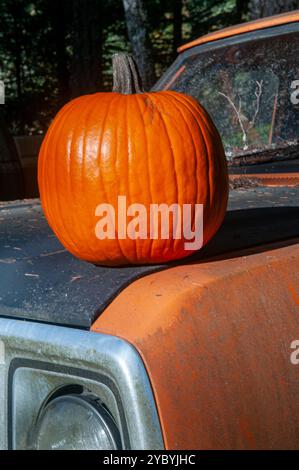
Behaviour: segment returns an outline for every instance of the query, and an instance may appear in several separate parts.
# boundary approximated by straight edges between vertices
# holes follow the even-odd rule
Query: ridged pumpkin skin
[[[112,92],[82,96],[70,102],[62,108],[52,123],[45,137],[39,155],[38,178],[42,206],[48,222],[63,245],[78,258],[101,265],[153,264],[181,258],[193,253],[184,248],[185,239],[152,239],[99,240],[95,234],[95,225],[99,219],[95,214],[96,207],[102,203],[110,203],[115,207],[117,221],[117,197],[123,195],[127,196],[127,205],[134,203],[143,204],[149,210],[150,203],[165,204],[189,204],[202,203],[204,207],[204,245],[208,242],[221,225],[226,211],[228,192],[228,182],[226,161],[220,137],[207,112],[192,97],[171,91],[149,93],[127,94]]]

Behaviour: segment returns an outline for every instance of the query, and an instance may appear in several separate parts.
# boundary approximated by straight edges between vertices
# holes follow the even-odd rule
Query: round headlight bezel
[[[53,406],[61,404],[64,400],[64,406],[67,404],[75,405],[79,405],[94,415],[97,420],[104,431],[114,450],[122,450],[122,441],[120,432],[113,417],[103,402],[93,394],[84,392],[80,393],[74,393],[62,394],[55,392],[45,401],[38,414],[31,437],[31,448],[38,450],[44,449],[44,447],[39,447],[39,443],[38,443],[40,431],[45,419]],[[105,449],[97,449],[100,450],[107,450]]]

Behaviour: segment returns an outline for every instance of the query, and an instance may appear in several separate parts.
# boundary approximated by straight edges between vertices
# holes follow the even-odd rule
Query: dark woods
[[[6,103],[0,109],[5,118],[10,130],[14,134],[30,134],[41,133],[45,130],[54,114],[68,100],[79,95],[99,91],[111,90],[111,57],[114,52],[123,51],[131,51],[136,58],[146,90],[150,88],[176,56],[176,49],[180,44],[213,30],[256,17],[269,15],[273,12],[289,10],[298,7],[299,0],[287,0],[276,2],[266,0],[94,0],[0,0],[0,80],[4,80],[6,93]]]

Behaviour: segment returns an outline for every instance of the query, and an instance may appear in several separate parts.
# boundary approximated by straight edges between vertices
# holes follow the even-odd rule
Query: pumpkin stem
[[[132,56],[128,54],[124,53],[115,53],[112,58],[113,72],[113,92],[128,94],[142,93],[144,92],[140,75],[138,69],[137,65]]]

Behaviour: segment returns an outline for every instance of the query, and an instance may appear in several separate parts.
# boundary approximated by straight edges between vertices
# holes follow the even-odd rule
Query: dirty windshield
[[[163,87],[192,95],[201,102],[211,115],[222,137],[228,161],[239,155],[253,154],[257,155],[266,151],[274,152],[278,149],[288,149],[299,144],[299,32],[272,37],[251,40],[222,47],[217,46],[208,48],[198,47],[188,52],[184,61],[179,64]]]

